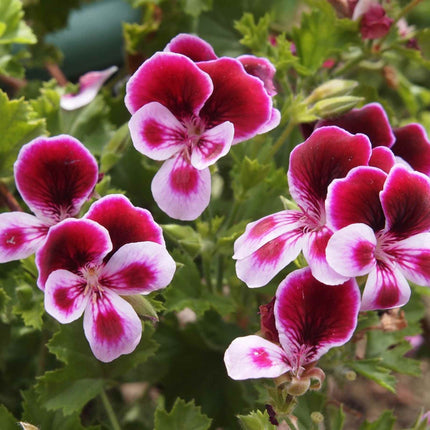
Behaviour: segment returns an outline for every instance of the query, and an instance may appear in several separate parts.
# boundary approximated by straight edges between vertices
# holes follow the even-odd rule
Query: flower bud
[[[353,96],[340,96],[338,97],[333,97],[322,100],[317,102],[313,107],[310,112],[315,114],[321,118],[329,118],[335,116],[340,115],[350,110],[356,106],[364,98]]]
[[[293,396],[300,396],[304,394],[309,390],[310,386],[310,378],[306,377],[302,378],[300,378],[293,376],[291,382],[288,384],[287,389],[287,393]]]
[[[356,81],[350,80],[338,79],[334,79],[326,82],[319,86],[307,97],[306,102],[310,104],[325,99],[337,96],[346,95],[350,93],[358,84]]]
[[[319,424],[323,423],[324,419],[324,417],[320,412],[316,411],[313,411],[310,416],[312,421],[317,424]]]

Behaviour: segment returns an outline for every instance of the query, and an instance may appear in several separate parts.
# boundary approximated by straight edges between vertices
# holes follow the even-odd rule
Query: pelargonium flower
[[[224,359],[228,374],[232,378],[238,380],[254,378],[274,378],[288,372],[300,377],[306,366],[316,361],[331,348],[345,344],[351,337],[356,326],[360,302],[360,294],[358,286],[353,279],[347,281],[342,284],[333,286],[323,284],[314,278],[309,267],[291,272],[277,289],[274,310],[275,323],[279,336],[279,343],[274,343],[255,335],[236,338],[230,345],[225,353]]]
[[[403,166],[397,165],[392,168],[388,174],[379,169],[370,167],[358,167],[350,172],[346,178],[336,180],[330,185],[327,200],[327,223],[335,232],[328,242],[326,250],[327,260],[333,269],[342,275],[351,277],[368,275],[362,298],[362,310],[383,309],[402,306],[410,299],[410,289],[407,279],[420,285],[430,285],[430,179],[421,173],[410,171]]]
[[[81,76],[79,80],[79,91],[75,94],[65,94],[60,97],[60,107],[65,110],[71,111],[82,107],[90,103],[96,96],[103,85],[113,74],[117,72],[118,68],[117,66],[113,66],[101,71],[91,71]]]
[[[105,197],[94,204],[84,219],[68,219],[51,228],[45,243],[36,255],[36,263],[39,271],[38,286],[45,291],[45,310],[61,323],[70,323],[84,314],[84,331],[94,355],[101,361],[109,362],[121,355],[132,352],[140,341],[142,329],[140,319],[130,304],[120,296],[127,295],[146,294],[165,287],[169,284],[175,271],[175,263],[165,248],[160,227],[154,222],[150,213],[143,209],[133,207],[125,197],[115,195]]]
[[[151,188],[155,200],[161,209],[173,218],[188,220],[196,219],[209,204],[211,185],[209,167],[229,151],[231,145],[250,138],[266,129],[272,113],[272,103],[260,80],[247,74],[239,61],[231,58],[224,58],[196,63],[184,55],[160,51],[144,62],[128,82],[125,103],[132,115],[129,125],[134,146],[138,151],[155,160],[165,161],[153,180]]]
[[[291,152],[288,176],[290,194],[299,206],[299,210],[285,210],[265,217],[248,225],[244,234],[237,239],[234,245],[234,254],[237,276],[251,288],[265,285],[281,270],[296,258],[302,250],[315,278],[327,284],[338,284],[347,279],[335,272],[327,263],[325,255],[325,247],[333,231],[326,226],[325,201],[329,184],[335,179],[344,177],[354,166],[367,165],[371,152],[371,146],[367,137],[359,134],[353,135],[337,127],[324,127],[316,130],[306,141],[299,145]]]
[[[76,216],[85,202],[91,195],[98,178],[98,169],[96,160],[88,150],[76,139],[67,135],[61,135],[50,138],[42,137],[35,139],[22,147],[14,166],[14,171],[16,186],[25,202],[35,215],[19,212],[0,213],[0,262],[6,262],[26,258],[35,252],[43,243],[50,227],[66,218]]]
[[[345,114],[335,118],[321,120],[316,124],[316,128],[331,125],[338,126],[352,133],[362,133],[368,136],[374,149],[384,146],[390,148],[396,157],[396,161],[404,164],[407,163],[414,169],[427,175],[430,175],[430,143],[425,130],[420,124],[412,123],[398,128],[392,129],[385,111],[379,103],[371,103],[357,109],[353,109]]]

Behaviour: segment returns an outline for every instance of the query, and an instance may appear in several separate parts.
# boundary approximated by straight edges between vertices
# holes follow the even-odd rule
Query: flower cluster
[[[276,93],[272,80],[275,70],[268,60],[250,56],[235,59],[228,57],[218,58],[209,44],[195,36],[181,34],[173,39],[162,52],[157,53],[143,63],[128,82],[125,100],[126,106],[132,115],[129,125],[133,144],[138,151],[155,160],[165,161],[153,179],[151,187],[154,198],[160,208],[172,218],[187,220],[196,219],[210,203],[211,181],[209,167],[228,152],[231,146],[267,131],[279,124],[280,112],[272,107],[271,96]]]
[[[332,120],[323,120],[316,124],[315,129],[305,142],[297,146],[291,153],[288,177],[291,195],[298,205],[298,210],[285,210],[249,224],[245,232],[235,243],[236,274],[251,288],[266,285],[278,272],[295,259],[302,249],[314,277],[325,284],[335,285],[355,276],[368,275],[362,298],[361,310],[386,309],[403,305],[409,300],[410,290],[407,279],[421,285],[430,285],[430,191],[429,166],[430,144],[423,128],[416,123],[392,130],[385,113],[379,104],[370,104]]]
[[[94,355],[100,360],[107,362],[134,350],[141,337],[142,327],[139,317],[124,296],[143,294],[166,287],[170,283],[176,268],[174,261],[166,250],[161,229],[154,221],[149,211],[133,206],[127,198],[121,195],[109,195],[93,203],[82,219],[74,218],[91,195],[98,178],[98,170],[96,160],[80,142],[66,134],[50,138],[38,138],[22,147],[15,165],[15,180],[22,197],[35,215],[18,212],[0,214],[0,261],[5,262],[25,258],[36,251],[36,263],[39,273],[37,284],[44,292],[46,311],[61,323],[69,323],[84,314],[84,331]]]

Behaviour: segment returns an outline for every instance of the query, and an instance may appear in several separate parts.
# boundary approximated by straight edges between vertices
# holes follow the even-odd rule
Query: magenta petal
[[[164,245],[164,241],[161,228],[154,220],[151,214],[148,210],[134,206],[125,196],[112,194],[100,199],[92,204],[85,217],[94,221],[101,225],[107,229],[113,245],[112,254],[126,243],[149,241]]]
[[[304,211],[319,219],[321,215],[329,184],[335,179],[345,177],[352,168],[362,165],[367,165],[371,152],[370,142],[365,135],[353,135],[337,127],[324,127],[315,130],[310,137],[291,152],[290,161],[290,168],[288,172],[288,177],[291,195]]]
[[[205,131],[198,140],[197,144],[193,147],[191,155],[191,164],[197,169],[201,170],[215,163],[220,158],[227,154],[231,146],[234,134],[234,127],[232,123],[228,122],[225,122]]]
[[[0,214],[0,263],[3,263],[26,258],[35,252],[43,243],[48,232],[49,226],[32,215],[20,212],[10,212]]]
[[[200,116],[211,127],[226,121],[233,122],[235,132],[233,144],[246,140],[258,134],[272,116],[272,102],[265,90],[262,81],[246,73],[240,62],[232,58],[219,58],[219,59],[198,64],[201,69],[209,74],[213,82],[214,87],[213,92],[200,112]]]
[[[34,140],[22,147],[14,167],[17,187],[21,195],[29,207],[39,218],[48,220],[52,223],[58,222],[64,218],[76,215],[85,201],[89,198],[98,179],[98,169],[96,160],[88,150],[76,139],[67,135],[61,135],[50,138],[41,137]]]
[[[384,188],[380,196],[382,205],[386,218],[386,229],[401,239],[430,230],[430,179],[426,176],[418,172],[411,172],[402,166],[395,166],[390,172],[385,183]]]
[[[367,274],[372,270],[376,263],[375,252],[377,241],[373,231],[367,224],[351,224],[334,233],[328,243],[326,250],[327,261],[334,270],[343,275],[350,277],[361,276]]]
[[[421,233],[398,242],[391,246],[389,246],[386,252],[393,256],[401,271],[407,279],[419,285],[426,286],[430,286],[430,233]]]
[[[182,155],[175,157],[164,162],[160,169],[154,177],[151,186],[152,193],[155,200],[159,207],[172,218],[183,220],[194,220],[201,214],[208,205],[210,200],[211,186],[211,180],[209,168],[198,170],[186,161]]]
[[[380,147],[373,148],[371,157],[369,161],[369,166],[375,167],[381,169],[386,173],[390,173],[389,172],[396,162],[395,157],[391,149],[387,147],[383,146],[378,146]]]
[[[273,239],[266,243],[257,250],[248,256],[237,260],[236,265],[236,272],[239,279],[246,283],[249,288],[254,288],[264,286],[285,267],[295,259],[301,251],[305,239],[301,228],[283,234]]]
[[[113,254],[102,270],[100,284],[121,295],[136,294],[140,293],[147,294],[153,291],[166,287],[172,280],[176,267],[175,262],[169,254],[164,246],[158,244],[153,242],[138,242],[126,244]]]
[[[379,195],[384,185],[387,175],[381,170],[377,168],[362,166],[354,169],[350,171],[346,178],[340,179],[333,181],[329,187],[327,197],[326,204],[327,224],[334,230],[340,229],[350,224],[359,223],[364,223],[370,226],[376,231],[383,229],[385,224],[385,218],[380,201]]]
[[[184,148],[187,143],[187,131],[184,125],[165,107],[157,102],[152,102],[143,106],[133,114],[129,122],[129,127],[132,141],[135,148],[141,153],[155,160],[166,160]]]
[[[251,254],[270,241],[288,232],[298,230],[303,224],[301,221],[303,215],[302,211],[284,210],[260,219],[247,225],[245,232],[234,242],[234,259],[241,259]]]
[[[425,130],[420,124],[412,123],[396,129],[394,131],[396,140],[392,148],[391,148],[395,155],[400,157],[406,161],[412,168],[427,175],[430,175],[430,143]]]
[[[318,122],[316,127],[329,126],[337,126],[353,134],[361,133],[367,135],[372,145],[372,147],[383,146],[391,147],[394,143],[395,138],[390,125],[386,112],[380,104],[376,103],[370,103],[359,109],[354,109],[339,117],[331,119],[325,119]]]
[[[267,340],[254,335],[242,337],[234,339],[227,349],[224,356],[224,360],[229,377],[236,380],[241,380],[257,378],[275,378],[292,369],[291,368],[285,358],[285,352],[277,345]]]
[[[280,341],[293,368],[297,369],[318,359],[332,347],[345,344],[351,337],[356,326],[360,302],[360,294],[358,286],[354,279],[341,284],[332,286],[323,284],[314,278],[309,267],[291,272],[279,286],[276,294],[275,309],[275,319]]]
[[[151,102],[158,102],[167,108],[177,118],[189,117],[192,113],[197,115],[203,105],[212,93],[213,85],[210,77],[188,58],[179,54],[164,52],[159,52],[144,62],[128,81],[126,88],[125,104],[129,111],[133,114],[144,105]]]
[[[91,299],[84,314],[84,331],[93,353],[98,360],[105,362],[109,362],[117,358],[121,355],[130,353],[135,349],[141,338],[142,328],[141,321],[131,305],[115,293],[105,289],[101,293]]]
[[[66,270],[56,270],[49,275],[46,282],[44,299],[46,311],[61,323],[69,323],[79,318],[83,313],[87,305],[90,296],[85,293],[86,282],[84,278]]]
[[[384,261],[379,261],[375,267],[369,274],[362,297],[361,311],[371,310],[386,309],[400,307],[406,304],[409,300],[411,292],[407,281],[399,269]]]
[[[36,254],[36,263],[39,272],[38,285],[43,291],[48,277],[53,271],[60,269],[64,269],[74,273],[77,273],[88,264],[97,265],[102,263],[103,259],[112,249],[112,244],[108,232],[105,228],[93,221],[85,219],[68,219],[50,228],[46,241]]]
[[[278,109],[274,108],[272,108],[271,116],[269,120],[258,132],[258,134],[262,134],[268,132],[272,130],[280,124],[281,118],[281,113]]]
[[[306,235],[306,240],[303,247],[303,254],[310,267],[314,277],[321,282],[331,285],[336,285],[345,282],[349,277],[342,275],[334,270],[335,269],[328,264],[326,257],[326,248],[329,240],[333,233],[328,228],[324,227],[324,228],[311,232]]]
[[[89,104],[96,96],[103,85],[118,69],[115,65],[102,71],[94,71],[84,74],[79,80],[79,92],[76,94],[66,94],[61,97],[60,102],[60,108],[67,110],[74,110]]]
[[[211,45],[202,39],[197,36],[189,34],[181,33],[172,39],[166,46],[164,50],[166,52],[172,52],[184,55],[196,62],[201,61],[206,61],[216,59],[217,57]]]
[[[242,64],[248,74],[255,76],[260,79],[263,83],[266,90],[269,96],[273,96],[277,94],[277,91],[275,87],[273,82],[276,70],[273,64],[267,59],[262,57],[258,57],[251,55],[243,55],[236,58],[242,63]]]

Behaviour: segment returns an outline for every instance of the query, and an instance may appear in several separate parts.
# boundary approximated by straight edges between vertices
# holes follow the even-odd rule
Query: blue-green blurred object
[[[137,22],[140,18],[140,13],[137,9],[133,9],[129,4],[122,0],[102,0],[92,3],[86,4],[78,10],[72,11],[66,28],[46,36],[46,42],[56,46],[64,53],[63,71],[69,79],[75,79],[87,71],[103,69],[111,65],[121,65],[124,61],[124,57],[122,33],[122,22]]]

